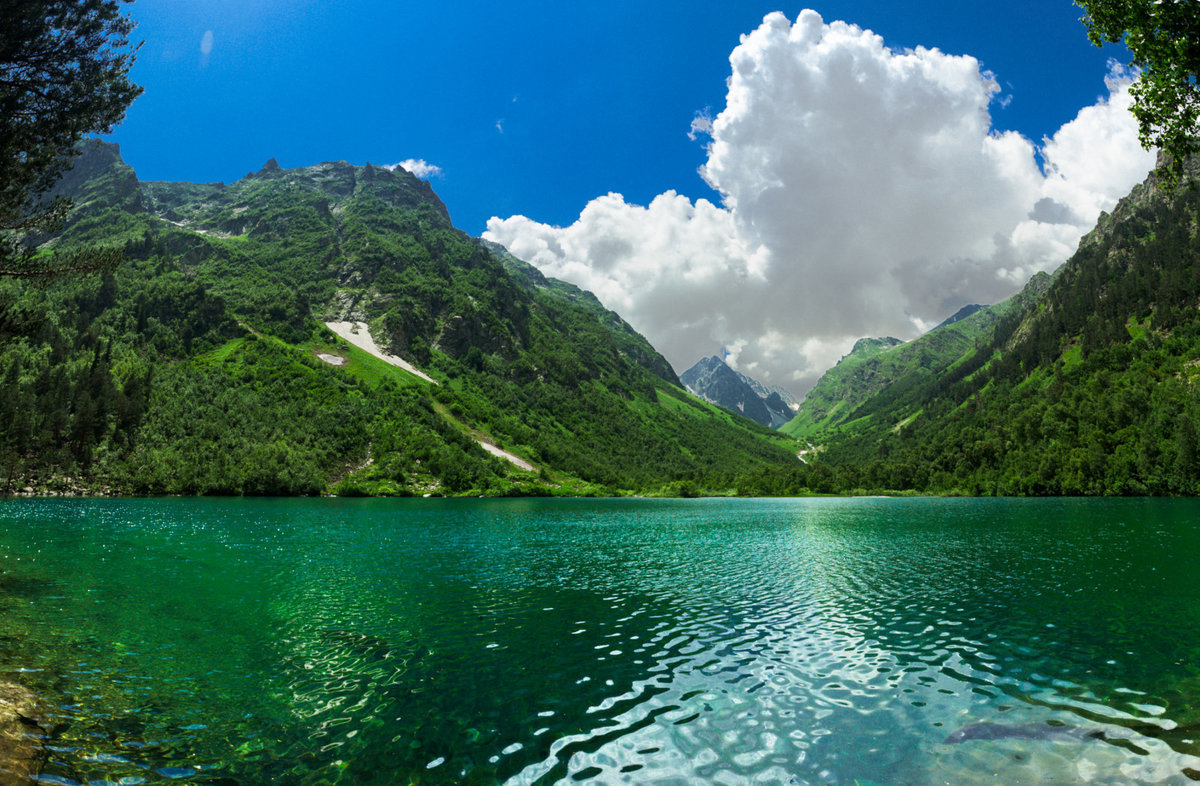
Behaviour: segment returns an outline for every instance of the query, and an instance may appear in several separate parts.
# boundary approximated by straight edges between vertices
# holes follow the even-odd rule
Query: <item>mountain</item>
[[[999,319],[1014,307],[1022,307],[1049,285],[1050,276],[1043,273],[1035,276],[1023,292],[993,306],[966,306],[938,326],[909,343],[892,337],[860,339],[849,353],[821,377],[802,402],[793,419],[782,427],[781,431],[802,440],[816,440],[823,431],[856,422],[858,407],[887,389],[893,396],[907,389],[921,389],[984,340]]]
[[[1027,495],[1196,495],[1200,488],[1200,298],[1200,161],[1189,161],[1184,185],[1165,191],[1153,175],[1137,187],[1082,240],[1076,253],[1052,276],[1036,277],[968,348],[946,363],[947,355],[921,373],[909,365],[842,416],[829,421],[814,436],[820,448],[806,467],[779,475],[768,470],[759,488],[824,490],[889,489],[939,493]],[[986,309],[925,336],[927,340],[980,317]],[[907,346],[883,352],[885,358]]]
[[[800,403],[790,391],[780,386],[769,386],[762,383],[757,380],[738,372],[742,380],[760,397],[767,401],[769,407],[774,411],[784,411],[784,407],[790,410],[786,414],[789,419]]]
[[[732,412],[736,412],[768,428],[775,428],[791,419],[793,412],[791,394],[781,388],[769,388],[761,383],[731,368],[718,357],[712,356],[700,360],[680,376],[680,380],[689,391],[699,397]]]
[[[962,320],[974,314],[987,306],[978,304],[968,304],[957,311],[934,328],[935,330]]]
[[[0,281],[0,489],[51,489],[157,494],[488,494],[675,493],[736,488],[738,476],[797,463],[791,441],[688,396],[664,358],[641,336],[588,292],[549,278],[501,249],[458,231],[430,185],[404,171],[336,162],[285,170],[274,161],[232,184],[141,182],[113,145],[92,141],[59,188],[77,204],[61,233],[38,240],[44,250],[116,245],[126,257],[116,270],[36,287]]]

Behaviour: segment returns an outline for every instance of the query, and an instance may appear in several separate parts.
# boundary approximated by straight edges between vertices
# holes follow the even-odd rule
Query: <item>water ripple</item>
[[[433,502],[113,501],[9,505],[0,539],[0,667],[52,701],[53,747],[44,782],[396,783],[677,783],[1184,782],[1200,774],[1200,587],[1167,555],[1197,553],[1198,505],[1062,501],[904,500]]]

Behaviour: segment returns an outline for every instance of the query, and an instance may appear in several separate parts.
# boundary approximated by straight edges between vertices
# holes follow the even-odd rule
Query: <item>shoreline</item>
[[[13,681],[7,676],[0,679],[0,786],[33,782],[40,774],[49,755],[44,742],[49,735],[43,724],[45,710],[38,697],[27,686]]]

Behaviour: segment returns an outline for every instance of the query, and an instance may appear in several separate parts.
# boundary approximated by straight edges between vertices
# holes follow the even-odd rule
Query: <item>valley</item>
[[[1190,369],[1200,359],[1195,188],[1163,191],[1151,175],[1084,239],[1076,255],[1052,275],[1039,272],[1019,293],[995,305],[967,307],[918,339],[864,338],[798,402],[709,357],[679,377],[653,346],[590,293],[546,276],[501,248],[457,231],[430,185],[405,172],[333,162],[292,171],[269,164],[234,184],[142,183],[112,145],[93,142],[60,188],[78,204],[61,233],[45,240],[45,251],[116,244],[126,259],[117,269],[49,290],[8,283],[0,293],[5,340],[0,367],[10,428],[0,449],[8,492],[182,494],[521,495],[930,493],[939,494],[1193,494],[1196,490],[1198,403]]]

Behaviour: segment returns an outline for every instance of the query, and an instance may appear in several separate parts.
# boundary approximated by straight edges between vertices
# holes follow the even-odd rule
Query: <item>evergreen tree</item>
[[[120,13],[121,0],[4,0],[2,13],[4,30],[0,38],[0,276],[40,279],[67,273],[111,267],[120,259],[112,250],[74,251],[56,255],[35,255],[28,238],[57,229],[70,209],[70,199],[48,196],[61,175],[71,167],[78,143],[85,134],[109,132],[123,117],[127,106],[140,94],[142,89],[128,80],[137,47],[128,40],[134,23]]]
[[[1134,100],[1132,111],[1139,123],[1141,142],[1146,149],[1159,148],[1170,155],[1170,160],[1159,172],[1172,184],[1183,174],[1184,160],[1200,151],[1200,20],[1200,6],[1193,0],[1076,0],[1086,12],[1084,19],[1090,39],[1095,45],[1124,42],[1132,54],[1131,66],[1140,70],[1140,77],[1130,90]]]

